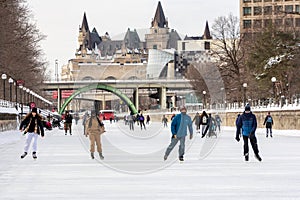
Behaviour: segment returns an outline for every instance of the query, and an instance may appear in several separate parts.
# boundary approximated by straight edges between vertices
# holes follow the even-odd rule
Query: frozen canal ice
[[[106,133],[102,136],[103,153],[106,158],[102,161],[98,159],[92,160],[89,155],[89,139],[83,136],[81,124],[79,121],[79,125],[73,125],[74,134],[65,136],[62,130],[55,129],[51,131],[46,131],[44,138],[39,138],[38,147],[38,158],[35,162],[31,156],[31,151],[25,159],[20,159],[25,138],[19,131],[0,132],[0,196],[0,200],[17,199],[27,200],[80,199],[207,199],[225,200],[242,199],[300,199],[300,137],[287,131],[274,131],[274,138],[266,138],[263,129],[257,130],[258,145],[263,161],[259,163],[254,157],[253,152],[250,147],[250,162],[245,162],[242,154],[243,150],[242,141],[238,143],[234,140],[235,130],[229,127],[224,128],[218,138],[201,138],[199,134],[194,134],[193,140],[186,139],[186,147],[185,160],[182,164],[177,160],[178,146],[176,146],[167,161],[163,161],[164,152],[170,141],[170,128],[163,128],[161,123],[153,123],[142,131],[137,125],[134,132],[120,122],[113,124],[106,123]]]

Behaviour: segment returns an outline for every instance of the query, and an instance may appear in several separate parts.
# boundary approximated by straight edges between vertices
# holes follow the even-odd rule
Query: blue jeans
[[[171,152],[178,142],[179,141],[180,141],[179,150],[179,157],[183,157],[183,156],[185,152],[185,136],[183,137],[173,138],[172,136],[171,142],[167,149],[165,153],[166,156],[169,156],[170,152]]]

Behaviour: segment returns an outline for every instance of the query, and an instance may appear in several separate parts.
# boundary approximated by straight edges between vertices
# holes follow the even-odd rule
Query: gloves
[[[193,134],[190,134],[190,140],[192,140],[193,136]]]
[[[250,138],[254,136],[254,133],[252,132],[250,132],[249,137]]]
[[[238,143],[240,140],[240,138],[238,134],[235,138],[237,141]]]

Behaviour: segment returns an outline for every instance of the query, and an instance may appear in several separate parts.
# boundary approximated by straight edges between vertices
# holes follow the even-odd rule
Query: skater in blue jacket
[[[183,107],[180,109],[181,113],[176,115],[172,121],[171,125],[171,129],[172,135],[171,142],[166,151],[164,156],[164,160],[168,160],[167,159],[170,153],[179,141],[180,141],[179,152],[179,159],[180,161],[184,161],[185,145],[185,138],[187,134],[187,128],[189,129],[190,137],[191,140],[193,136],[193,130],[191,117],[190,116],[186,114],[187,110],[185,107]]]
[[[255,133],[257,126],[257,122],[256,117],[251,111],[250,106],[248,103],[245,108],[245,110],[243,114],[238,118],[237,123],[236,138],[235,138],[239,143],[241,134],[240,132],[242,128],[242,135],[244,142],[244,152],[245,160],[248,161],[249,159],[249,152],[248,139],[250,139],[250,142],[256,157],[259,161],[262,161],[261,157],[259,156],[259,152],[256,138]]]

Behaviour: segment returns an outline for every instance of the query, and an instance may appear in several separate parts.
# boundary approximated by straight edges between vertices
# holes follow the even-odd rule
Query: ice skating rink
[[[39,200],[70,199],[74,200],[85,199],[144,199],[214,199],[218,200],[251,199],[300,199],[300,131],[288,131],[274,131],[273,138],[265,138],[264,128],[257,131],[259,149],[263,162],[258,162],[254,157],[252,149],[250,149],[250,162],[245,162],[243,156],[243,141],[238,143],[234,140],[235,134],[234,128],[224,127],[218,137],[204,138],[195,133],[193,139],[186,138],[185,162],[181,163],[177,160],[178,152],[178,144],[174,149],[167,161],[163,161],[164,152],[170,141],[170,127],[166,128],[160,123],[152,123],[146,126],[147,130],[142,130],[136,124],[133,132],[121,121],[112,124],[105,122],[107,132],[102,137],[103,154],[105,158],[102,162],[97,154],[95,160],[90,159],[89,148],[89,139],[83,136],[81,122],[77,125],[73,124],[73,136],[65,135],[63,130],[45,131],[45,138],[39,138],[38,145],[38,160],[33,160],[30,151],[26,158],[20,159],[23,149],[25,138],[19,131],[0,132],[0,200]]]

